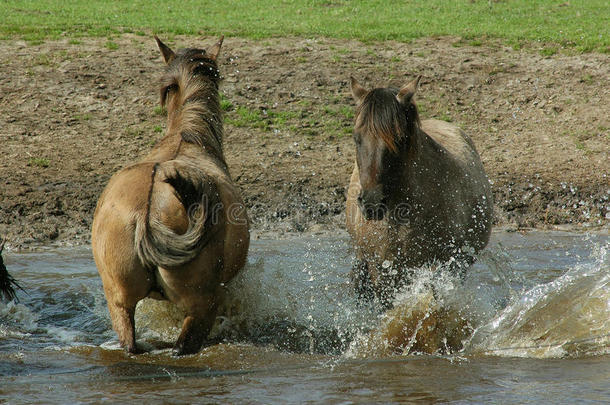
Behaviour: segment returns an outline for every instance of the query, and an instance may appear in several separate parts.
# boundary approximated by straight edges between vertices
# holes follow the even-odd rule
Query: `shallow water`
[[[0,403],[69,403],[145,401],[149,403],[369,403],[373,402],[540,403],[610,402],[610,261],[607,255],[610,239],[607,235],[557,232],[495,233],[489,246],[462,284],[435,268],[420,269],[418,278],[396,299],[394,309],[382,315],[375,306],[358,306],[347,281],[352,259],[347,237],[306,237],[277,240],[253,240],[247,269],[227,287],[226,301],[213,332],[214,343],[195,355],[175,359],[169,349],[178,332],[180,314],[167,304],[147,300],[137,307],[138,342],[150,352],[132,357],[120,350],[112,331],[99,278],[88,248],[48,249],[30,253],[4,252],[8,269],[29,292],[19,294],[20,303],[0,304]]]

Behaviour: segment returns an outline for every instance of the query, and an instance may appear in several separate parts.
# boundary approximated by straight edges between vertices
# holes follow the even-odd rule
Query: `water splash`
[[[610,353],[610,271],[610,265],[607,255],[608,245],[595,247],[593,254],[595,263],[580,264],[571,268],[563,275],[549,282],[537,284],[512,302],[489,321],[478,328],[469,343],[467,351],[472,354],[488,354],[506,356],[533,357],[542,358],[555,357],[600,355]]]
[[[414,353],[445,354],[457,352],[462,348],[462,341],[469,337],[473,330],[469,313],[465,311],[465,295],[461,293],[462,285],[460,278],[441,266],[425,266],[414,271],[415,277],[410,284],[397,294],[392,308],[379,316],[376,325],[370,330],[359,333],[344,355],[349,358],[384,357]]]
[[[414,281],[397,295],[392,309],[383,313],[374,305],[359,305],[347,280],[351,261],[345,258],[337,261],[335,249],[346,249],[341,243],[320,240],[306,243],[270,242],[225,289],[226,298],[211,335],[212,342],[246,342],[298,353],[342,354],[347,357],[383,357],[419,353],[545,357],[608,353],[608,336],[592,340],[588,338],[610,334],[610,285],[606,247],[596,247],[593,262],[565,254],[560,245],[558,253],[567,266],[562,275],[533,263],[533,258],[515,259],[507,255],[509,248],[497,245],[483,253],[463,282],[437,265],[418,269]],[[179,333],[182,314],[169,304],[146,300],[138,308],[136,320],[140,337],[158,347],[157,341],[173,342]],[[590,260],[594,256],[581,253]]]
[[[610,353],[610,290],[608,250],[609,244],[606,236],[543,233],[522,235],[503,233],[480,257],[462,283],[432,267],[420,269],[414,282],[397,296],[393,309],[383,314],[377,306],[358,303],[348,280],[352,261],[347,237],[330,237],[253,241],[249,263],[242,273],[225,288],[226,299],[211,335],[210,343],[243,344],[274,348],[289,353],[313,353],[370,358],[407,355],[411,353],[456,353],[461,356],[480,355],[542,357],[585,356]],[[0,346],[8,351],[86,345],[116,346],[116,334],[112,331],[100,282],[88,252],[79,252],[75,259],[61,252],[10,256],[12,270],[31,287],[20,303],[0,304]],[[172,345],[179,333],[183,315],[169,303],[145,300],[137,307],[136,318],[138,343],[151,350],[164,350]]]
[[[7,339],[13,338],[16,339],[22,338],[35,332],[38,328],[38,315],[25,305],[14,301],[11,301],[7,303],[0,302],[0,338]]]

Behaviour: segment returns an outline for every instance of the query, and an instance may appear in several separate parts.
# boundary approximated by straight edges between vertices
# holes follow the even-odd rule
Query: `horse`
[[[23,291],[23,289],[9,273],[5,265],[3,260],[2,253],[5,244],[5,240],[0,239],[0,299],[4,301],[10,301],[16,299],[16,295],[15,288],[19,289]]]
[[[463,278],[467,267],[474,262],[477,253],[487,245],[491,234],[493,198],[490,184],[474,144],[467,134],[457,127],[447,122],[431,119],[421,121],[414,99],[421,75],[400,88],[378,88],[368,91],[351,77],[351,91],[357,103],[353,136],[356,147],[356,160],[349,184],[346,202],[346,224],[357,257],[350,276],[359,297],[369,300],[377,299],[384,307],[390,307],[395,291],[409,282],[417,268],[428,264],[443,263]]]
[[[217,62],[224,37],[206,49],[191,48],[174,51],[154,36],[166,65],[160,88],[160,104],[167,109],[168,128],[165,135],[143,159],[124,168],[112,176],[97,203],[92,226],[92,249],[96,265],[101,277],[113,327],[122,346],[130,353],[141,353],[136,344],[134,315],[137,302],[147,297],[170,301],[185,313],[182,328],[173,349],[175,355],[193,354],[200,350],[215,320],[223,285],[234,277],[245,265],[250,239],[248,218],[241,195],[231,178],[223,153],[223,128],[219,98],[220,75]]]

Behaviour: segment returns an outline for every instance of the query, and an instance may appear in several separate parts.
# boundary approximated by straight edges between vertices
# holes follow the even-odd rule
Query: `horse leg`
[[[183,323],[182,330],[175,344],[173,352],[177,356],[197,353],[200,349],[204,341],[207,337],[212,327],[215,320],[217,305],[214,294],[207,294],[202,300],[196,311],[188,311]]]
[[[120,345],[129,353],[134,354],[142,353],[142,351],[137,347],[135,337],[135,322],[134,318],[135,310],[135,305],[129,306],[125,306],[120,304],[108,302],[108,306],[111,317],[113,328],[116,332],[119,338]]]
[[[136,345],[135,336],[135,324],[134,317],[136,304],[141,300],[146,297],[153,287],[154,276],[142,266],[134,253],[133,242],[133,234],[121,232],[122,228],[111,221],[105,221],[103,229],[96,228],[92,240],[92,245],[95,261],[101,278],[108,307],[111,317],[112,325],[118,336],[121,344],[129,353],[140,353]]]

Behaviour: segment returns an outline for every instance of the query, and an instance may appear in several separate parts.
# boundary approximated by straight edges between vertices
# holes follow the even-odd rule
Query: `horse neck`
[[[432,152],[431,148],[427,140],[428,136],[421,128],[417,127],[412,134],[409,135],[409,145],[407,149],[401,152],[401,159],[403,163],[402,168],[402,174],[400,177],[400,186],[396,188],[400,194],[400,198],[404,197],[403,193],[414,194],[409,198],[417,198],[416,191],[418,189],[417,185],[426,175],[422,172],[428,170],[426,166],[429,162]]]
[[[178,145],[185,143],[196,145],[215,157],[224,162],[223,147],[223,127],[218,96],[217,92],[201,92],[192,94],[177,108],[168,111],[168,129],[166,138],[178,140]]]
[[[428,193],[435,188],[429,188],[430,184],[438,184],[446,175],[449,162],[446,150],[433,139],[424,132],[423,128],[417,128],[410,140],[410,144],[408,150],[404,152],[403,160],[404,164],[400,187],[414,203],[426,204],[426,200],[434,197]]]

